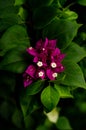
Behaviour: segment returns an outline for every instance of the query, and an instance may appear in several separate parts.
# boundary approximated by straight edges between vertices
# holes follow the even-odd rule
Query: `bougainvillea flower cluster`
[[[28,86],[33,82],[38,79],[44,79],[55,80],[59,73],[63,72],[64,70],[64,65],[63,67],[62,62],[63,58],[64,60],[65,54],[62,54],[59,48],[56,47],[57,40],[48,40],[48,38],[46,38],[44,42],[42,39],[37,42],[35,48],[31,47],[27,48],[27,53],[33,56],[33,60],[32,64],[28,66],[23,75],[24,79],[24,87],[27,87]]]

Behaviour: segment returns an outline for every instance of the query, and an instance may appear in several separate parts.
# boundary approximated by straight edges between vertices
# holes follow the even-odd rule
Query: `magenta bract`
[[[24,79],[24,87],[26,87],[36,80],[40,78],[43,79],[55,80],[58,75],[58,73],[60,73],[64,71],[64,65],[63,67],[62,62],[63,58],[64,60],[65,54],[62,54],[59,48],[56,47],[57,40],[48,40],[48,38],[46,38],[44,42],[42,39],[37,42],[35,48],[31,47],[27,48],[27,50],[25,51],[29,52],[27,53],[33,56],[33,64],[28,66],[23,75]]]

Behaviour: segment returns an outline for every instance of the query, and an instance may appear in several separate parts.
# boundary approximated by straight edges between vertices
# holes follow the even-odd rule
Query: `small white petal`
[[[32,48],[34,47],[29,47],[30,50],[34,49]]]
[[[52,68],[56,68],[57,66],[58,65],[54,62],[52,62],[51,65]]]
[[[38,61],[37,64],[40,68],[41,67],[43,66],[43,63],[40,61]]]
[[[38,73],[39,77],[41,77],[45,74],[41,71]]]
[[[45,49],[46,48],[42,48],[43,52]]]
[[[58,74],[57,73],[53,73],[52,75],[54,78],[58,76]]]

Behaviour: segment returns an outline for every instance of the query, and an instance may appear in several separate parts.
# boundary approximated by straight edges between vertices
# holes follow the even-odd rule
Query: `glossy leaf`
[[[43,36],[44,38],[47,37],[50,39],[57,39],[58,41],[58,47],[62,48],[60,49],[65,48],[69,45],[70,45],[72,40],[73,40],[77,33],[79,26],[75,21],[71,21],[59,19],[60,18],[55,18],[55,20],[53,20],[50,24],[45,27],[47,28],[44,28],[43,32]]]
[[[11,27],[3,34],[3,35],[1,39],[0,48],[2,50],[3,54],[9,50],[15,47],[20,48],[24,47],[23,48],[27,47],[25,48],[29,47],[29,43],[30,44],[26,29],[23,27],[19,25],[15,25]]]
[[[78,64],[77,64],[73,62],[65,62],[64,66],[65,64],[65,69],[64,74],[65,72],[65,77],[63,81],[62,80],[62,84],[76,88],[80,87],[86,89],[86,85],[83,73],[81,69]]]
[[[84,58],[85,56],[86,58],[86,52],[84,48],[79,46],[79,45],[75,43],[71,43],[71,45],[64,50],[64,52],[66,55],[65,59],[63,60],[71,62],[72,61],[77,63],[78,62]]]
[[[29,86],[25,89],[26,93],[26,95],[32,95],[36,94],[40,91],[42,90],[44,84],[44,80],[40,80],[36,81]]]
[[[60,95],[60,98],[73,98],[72,93],[71,95],[70,88],[69,87],[56,84],[55,83],[55,88],[56,88]]]
[[[47,87],[42,91],[41,96],[41,101],[46,108],[50,111],[55,107],[56,107],[56,106],[58,103],[60,99],[60,96],[58,91],[56,90],[58,89],[53,88],[55,87],[49,86]]]
[[[19,48],[15,48],[13,49],[12,49],[5,54],[2,61],[0,65],[0,69],[3,70],[8,70],[8,71],[16,73],[20,73],[24,72],[25,68],[26,70],[27,64],[25,61],[25,59],[26,53],[25,48],[17,49]]]
[[[67,10],[62,11],[60,18],[62,19],[71,20],[69,21],[76,20],[78,18],[78,14],[76,12],[72,11],[70,11],[69,9]]]

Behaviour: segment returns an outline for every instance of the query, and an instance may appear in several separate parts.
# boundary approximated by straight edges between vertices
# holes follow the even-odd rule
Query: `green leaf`
[[[40,0],[29,0],[29,3],[33,9],[35,7],[36,8],[44,6],[48,6],[52,4],[51,3],[54,1],[52,0],[42,0],[44,1]]]
[[[67,118],[63,116],[61,116],[60,118],[59,116],[58,123],[57,121],[56,125],[59,130],[72,130],[72,127],[71,127],[69,122]]]
[[[76,20],[78,18],[78,14],[76,12],[72,11],[71,12],[68,8],[67,10],[63,10],[60,17],[62,19],[71,20],[69,21]]]
[[[24,21],[25,21],[28,15],[27,11],[22,7],[19,8],[18,16]]]
[[[86,89],[86,85],[83,73],[81,69],[78,64],[77,64],[73,62],[66,62],[64,63],[65,69],[64,74],[65,72],[65,77],[63,81],[62,82],[63,85],[66,85],[71,87],[76,88],[80,87]]]
[[[64,61],[68,61],[71,62],[72,61],[77,63],[78,62],[84,58],[85,56],[86,58],[86,52],[84,48],[79,46],[79,45],[75,43],[71,43],[70,47],[69,45],[63,52],[66,54],[65,60],[64,58]]]
[[[81,5],[86,6],[86,0],[77,0],[77,3]]]
[[[50,111],[55,107],[56,107],[56,106],[58,103],[60,99],[60,96],[58,91],[56,90],[58,89],[53,88],[55,87],[49,86],[47,87],[42,91],[41,96],[41,101],[46,108]]]
[[[72,94],[70,92],[70,88],[69,87],[56,84],[55,83],[55,88],[56,88],[60,95],[60,98],[73,98]]]
[[[27,56],[26,53],[25,48],[15,48],[10,50],[4,55],[3,59],[0,64],[0,69],[2,70],[6,70],[16,73],[20,73],[24,72],[25,68],[26,70],[27,64],[25,58]]]
[[[19,25],[15,25],[11,27],[10,27],[3,35],[1,39],[0,48],[2,51],[4,55],[8,50],[9,50],[15,47],[19,48],[23,47],[23,48],[27,47],[26,48],[28,47],[30,43],[26,29],[26,28],[23,27]]]
[[[21,4],[25,3],[26,0],[15,0],[15,5],[14,3],[15,6],[19,5],[23,5]]]
[[[57,13],[57,8],[56,8],[52,6],[46,6],[44,7],[38,8],[34,10],[33,19],[34,23],[34,27],[38,29],[40,29],[46,26],[47,25],[56,17]]]
[[[44,80],[39,80],[33,83],[25,89],[26,93],[26,95],[34,95],[38,93],[40,91],[41,91],[44,85]]]
[[[72,40],[73,40],[77,33],[79,26],[75,21],[70,21],[57,18],[55,18],[51,23],[46,26],[46,28],[44,28],[43,32],[43,36],[44,38],[47,37],[50,39],[57,39],[58,41],[58,47],[62,49],[68,47],[66,46],[70,45]]]

